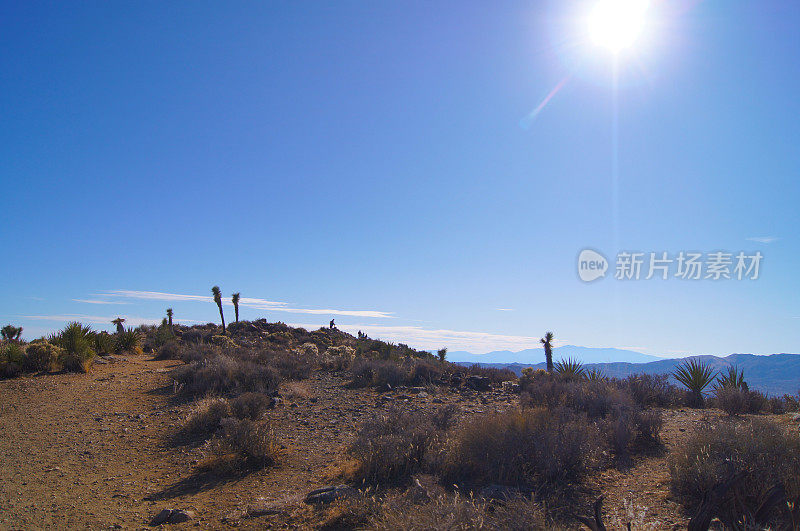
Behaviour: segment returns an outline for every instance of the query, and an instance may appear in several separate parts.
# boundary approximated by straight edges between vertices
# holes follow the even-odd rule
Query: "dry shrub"
[[[161,360],[170,359],[181,359],[183,351],[179,342],[175,340],[169,340],[157,349],[155,359]]]
[[[270,407],[272,407],[273,402],[272,398],[262,393],[248,392],[230,400],[230,407],[233,416],[239,419],[259,420]]]
[[[797,507],[800,502],[800,436],[795,432],[787,433],[775,423],[760,419],[755,418],[746,420],[725,420],[716,425],[705,425],[692,435],[683,448],[679,448],[674,451],[670,461],[671,487],[674,494],[690,514],[694,514],[705,495],[717,485],[740,474],[744,475],[726,494],[716,515],[729,528],[745,528],[743,523],[746,518],[750,525],[769,526],[773,528],[790,528],[800,522],[793,522],[785,501],[771,511],[759,522],[753,522],[754,516],[764,500],[765,493],[779,483],[785,488],[787,499]]]
[[[342,498],[331,503],[328,507],[325,512],[324,520],[318,528],[322,530],[336,530],[363,529],[368,528],[371,521],[375,518],[379,511],[380,507],[376,498],[360,493],[355,495]]]
[[[412,412],[393,407],[385,414],[381,414],[362,424],[355,439],[348,449],[348,453],[357,463],[355,469],[350,472],[351,480],[372,483],[400,484],[409,481],[412,475],[423,470],[432,448],[443,434],[432,422],[432,417],[422,412]]]
[[[469,375],[479,376],[488,378],[492,384],[499,384],[505,381],[510,381],[518,379],[516,375],[512,370],[503,368],[503,369],[492,367],[483,367],[477,364],[474,364],[466,369],[466,374]]]
[[[685,392],[669,382],[669,375],[665,374],[658,375],[642,374],[636,374],[621,380],[611,380],[615,385],[622,390],[627,392],[636,403],[643,408],[654,407],[661,407],[663,408],[683,405]]]
[[[193,435],[208,434],[212,433],[218,429],[222,419],[230,417],[232,413],[228,400],[214,397],[202,399],[195,404],[187,417],[182,424],[180,432],[185,435]]]
[[[736,387],[722,387],[715,390],[715,397],[714,404],[731,416],[735,416],[748,411],[748,391],[740,389]]]
[[[290,352],[284,351],[275,354],[269,363],[283,379],[299,380],[306,379],[309,377],[316,361],[315,358],[309,355],[297,352]]]
[[[170,374],[183,392],[193,396],[202,396],[210,394],[237,394],[250,391],[264,393],[268,393],[276,389],[279,382],[279,376],[271,367],[247,361],[239,360],[224,355],[216,355],[197,361],[193,361],[188,364],[172,370]]]
[[[225,418],[221,420],[219,428],[209,444],[210,451],[215,458],[214,467],[218,472],[232,472],[268,466],[276,462],[279,454],[279,446],[276,442],[274,434],[269,424],[263,421],[259,422],[246,419]]]
[[[401,529],[472,530],[501,530],[505,531],[554,530],[564,529],[548,518],[539,504],[523,497],[510,500],[501,504],[486,502],[470,497],[459,496],[457,493],[437,495],[427,503],[416,503],[403,496],[389,496],[381,504],[378,515],[372,522],[371,528],[387,531]]]
[[[458,429],[444,452],[440,466],[443,479],[449,483],[472,485],[498,484],[534,488],[544,485],[563,485],[580,480],[587,472],[598,464],[605,445],[595,425],[587,421],[585,417],[565,408],[554,409],[537,408],[481,416],[475,418]]]
[[[287,399],[299,399],[297,398],[305,399],[312,396],[312,392],[310,386],[304,382],[290,381],[282,385],[281,390],[281,395]]]

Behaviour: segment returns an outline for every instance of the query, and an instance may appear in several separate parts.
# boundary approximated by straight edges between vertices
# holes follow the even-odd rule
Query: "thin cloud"
[[[150,325],[157,325],[162,322],[162,318],[147,318],[135,316],[122,315],[106,316],[99,316],[80,314],[58,314],[54,315],[25,315],[19,317],[36,320],[68,322],[75,321],[93,324],[106,324],[110,325],[112,320],[118,317],[125,319],[125,324],[129,326]],[[183,319],[177,319],[174,321],[190,324],[198,323],[198,321]]]
[[[359,329],[371,337],[397,343],[404,343],[419,349],[432,350],[447,346],[451,351],[465,350],[475,353],[483,353],[495,350],[511,350],[516,351],[538,346],[539,338],[533,337],[496,334],[484,332],[461,331],[442,329],[426,329],[416,326],[403,326],[371,325],[363,324],[361,325],[341,325],[337,327],[354,335]],[[302,327],[310,330],[320,327],[315,324],[305,324],[295,323],[291,326]]]
[[[508,308],[497,308],[496,311],[501,311],[506,312],[515,311],[514,309]]]
[[[781,238],[774,236],[762,236],[758,237],[751,237],[745,238],[749,241],[752,241],[764,244],[769,244],[779,240]]]
[[[239,303],[240,307],[248,307],[254,309],[301,314],[349,316],[371,318],[393,318],[393,313],[374,310],[313,309],[309,308],[292,308],[287,302],[271,301],[265,299],[242,297]],[[209,296],[178,294],[148,291],[114,290],[103,293],[109,295],[144,300],[175,301],[213,302],[213,297]],[[225,306],[233,306],[227,298],[222,300]]]
[[[104,305],[124,305],[131,304],[130,302],[118,301],[92,300],[94,299],[71,299],[75,302],[91,304]]]

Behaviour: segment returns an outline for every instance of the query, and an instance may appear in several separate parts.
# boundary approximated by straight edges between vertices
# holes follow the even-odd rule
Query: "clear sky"
[[[212,284],[243,296],[242,316],[318,326],[333,318],[346,329],[422,347],[481,352],[532,347],[547,329],[563,344],[628,348],[659,355],[800,352],[800,183],[800,3],[794,0],[653,2],[639,40],[619,55],[615,84],[612,53],[588,40],[583,22],[594,2],[459,2],[133,2],[1,2],[0,7],[0,249],[0,320],[24,326],[27,339],[58,329],[70,318],[111,330],[110,318],[123,314],[130,324],[160,320],[169,305],[179,320],[206,322],[219,319],[209,294]],[[618,250],[763,253],[758,280],[614,280],[614,260]],[[576,256],[586,246],[601,251],[613,264],[607,277],[587,284],[578,279]]]

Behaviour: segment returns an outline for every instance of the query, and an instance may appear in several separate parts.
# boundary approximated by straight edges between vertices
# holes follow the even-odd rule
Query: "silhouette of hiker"
[[[334,319],[332,319],[329,324],[330,329],[334,329],[335,327]]]

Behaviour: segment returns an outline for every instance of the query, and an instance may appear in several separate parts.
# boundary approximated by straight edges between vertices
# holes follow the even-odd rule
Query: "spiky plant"
[[[21,336],[23,329],[22,327],[16,327],[9,324],[0,329],[0,336],[3,340],[8,341],[17,341]]]
[[[109,354],[113,352],[115,347],[115,339],[107,332],[102,331],[94,333],[93,347],[96,353]]]
[[[54,339],[53,343],[62,348],[66,351],[64,362],[64,367],[69,370],[80,372],[88,372],[93,362],[95,354],[93,349],[94,339],[94,334],[90,326],[82,324],[78,322],[70,322]]]
[[[677,367],[672,374],[674,378],[688,389],[691,395],[693,405],[701,407],[704,405],[704,399],[703,392],[709,385],[713,383],[717,375],[709,364],[703,362],[697,359],[690,359]]]
[[[140,345],[141,341],[141,333],[137,330],[132,328],[128,328],[121,333],[117,335],[115,343],[115,351],[118,352],[141,353],[141,349]]]
[[[232,301],[235,311],[235,322],[237,322],[238,324],[239,318],[239,309],[240,293],[237,292],[232,295]]]
[[[603,381],[607,379],[605,373],[601,370],[597,368],[590,368],[586,373],[586,378],[591,381]]]
[[[166,312],[168,319],[168,324],[170,331],[170,332],[174,334],[173,325],[173,309],[169,307],[166,311]]]
[[[440,361],[443,362],[446,360],[446,355],[448,350],[445,346],[437,351],[437,355]]]
[[[554,337],[553,332],[547,331],[544,338],[540,339],[540,343],[542,344],[544,348],[548,372],[553,372],[552,348],[552,344]]]
[[[582,363],[576,359],[568,358],[566,360],[562,359],[555,364],[554,371],[558,375],[568,379],[582,379],[585,375],[585,370]]]
[[[111,323],[116,325],[116,329],[117,333],[123,333],[124,331],[123,323],[125,322],[125,318],[118,317],[110,322],[113,322]]]
[[[715,384],[714,391],[716,392],[722,389],[732,388],[742,390],[748,390],[749,388],[747,383],[744,381],[743,370],[739,370],[737,366],[733,365],[734,366],[729,366],[726,373],[720,373]]]
[[[222,304],[221,289],[217,286],[212,286],[212,292],[214,300],[218,307],[221,319],[223,331],[223,335],[226,333],[226,329],[223,311]]]

